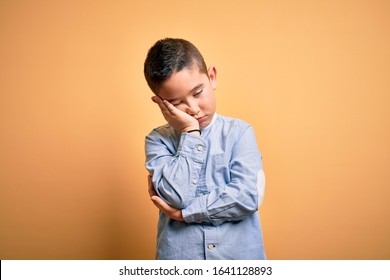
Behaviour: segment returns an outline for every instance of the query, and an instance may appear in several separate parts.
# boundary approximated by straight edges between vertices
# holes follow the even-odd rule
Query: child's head
[[[202,56],[196,47],[191,43],[182,39],[173,39],[169,38],[158,41],[149,51],[144,66],[145,77],[151,90],[162,100],[166,100],[178,109],[194,117],[198,122],[200,128],[204,128],[212,121],[216,108],[216,102],[214,92],[217,85],[216,76],[216,67],[211,67],[207,68]],[[157,97],[151,98],[155,102]]]
[[[182,39],[167,38],[158,41],[151,47],[147,55],[144,65],[144,74],[147,82],[152,91],[153,91],[156,95],[161,84],[168,79],[175,73],[187,68],[197,67],[200,73],[208,75],[206,65],[202,55],[196,47],[189,41]]]

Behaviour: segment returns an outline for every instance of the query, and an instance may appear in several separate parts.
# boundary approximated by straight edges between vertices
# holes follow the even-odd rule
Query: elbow
[[[244,211],[245,211],[247,217],[248,216],[249,216],[253,214],[258,211],[258,204],[256,203],[250,203],[248,204],[247,204]]]
[[[181,209],[185,208],[185,203],[184,196],[178,192],[171,186],[165,182],[157,185],[156,190],[157,194],[168,204],[173,207],[177,209]]]
[[[248,191],[245,196],[246,196],[246,199],[244,199],[242,205],[244,209],[242,210],[249,216],[258,211],[259,203],[258,198],[258,194],[257,189],[256,191],[250,192]]]

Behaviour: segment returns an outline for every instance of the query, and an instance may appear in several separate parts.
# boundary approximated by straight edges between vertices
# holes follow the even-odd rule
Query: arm
[[[151,176],[148,176],[148,189],[150,197],[155,206],[172,219],[179,221],[184,221],[183,218],[181,209],[177,209],[169,205],[163,200],[158,196],[153,186]]]
[[[265,178],[261,162],[261,156],[258,151],[252,128],[246,131],[237,144],[234,150],[231,164],[232,168],[231,173],[232,179],[229,184],[213,191],[206,195],[196,198],[192,203],[182,210],[174,208],[158,197],[154,191],[151,181],[149,179],[149,191],[152,201],[160,210],[171,218],[179,221],[194,222],[204,222],[211,223],[216,226],[228,221],[236,221],[244,219],[256,211],[263,198]]]
[[[183,215],[182,214],[182,210],[178,209],[175,208],[169,205],[163,200],[159,197],[154,188],[151,177],[149,174],[148,179],[148,190],[151,200],[157,208],[172,219],[179,221],[184,221]],[[258,175],[258,185],[257,185],[259,193],[263,193],[264,191],[265,182],[265,178],[263,170],[261,170]],[[262,195],[259,194],[259,200],[261,199],[262,201]],[[260,200],[259,202],[259,206],[261,204]]]
[[[191,181],[198,178],[201,166],[205,160],[205,152],[197,147],[205,145],[204,141],[199,136],[198,132],[192,133],[186,133],[186,131],[199,128],[199,124],[196,119],[186,113],[179,110],[169,103],[156,96],[151,99],[159,106],[164,117],[173,128],[177,131],[182,132],[178,146],[174,147],[169,139],[173,135],[169,135],[167,130],[158,131],[154,131],[146,137],[145,147],[146,149],[146,167],[150,174],[158,196],[170,205],[180,209],[184,207],[193,196],[195,191],[190,189]]]
[[[214,225],[218,225],[228,221],[236,221],[244,219],[258,210],[258,188],[257,186],[259,175],[262,171],[261,155],[258,150],[254,132],[252,128],[248,127],[243,133],[233,148],[232,155],[230,162],[230,182],[224,186],[219,186],[206,195],[196,197],[186,208],[182,209],[182,213],[183,217],[186,222],[206,222]],[[260,195],[262,200],[262,192]]]
[[[159,132],[154,131],[146,137],[146,141],[145,145],[146,151],[146,167],[152,177],[152,181],[158,196],[170,205],[180,209],[184,208],[195,195],[195,187],[191,188],[191,181],[199,179],[201,167],[205,161],[206,153],[204,150],[199,151],[198,146],[204,146],[204,142],[200,137],[187,133],[182,133],[180,139],[178,147],[174,147],[170,140],[169,142],[162,134],[167,133],[163,130]]]

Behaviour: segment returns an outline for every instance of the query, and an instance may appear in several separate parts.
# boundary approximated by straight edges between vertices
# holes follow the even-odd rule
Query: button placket
[[[203,152],[204,148],[201,144],[200,144],[196,146],[196,150],[199,152]],[[193,185],[197,185],[199,181],[197,177],[196,177],[192,179],[191,182]],[[200,175],[199,173],[198,176]],[[200,173],[200,170],[199,171]]]

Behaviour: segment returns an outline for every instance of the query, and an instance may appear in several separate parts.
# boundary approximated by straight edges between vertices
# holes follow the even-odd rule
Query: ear
[[[210,66],[208,69],[208,73],[209,79],[213,89],[214,91],[217,87],[217,71],[215,66]]]

